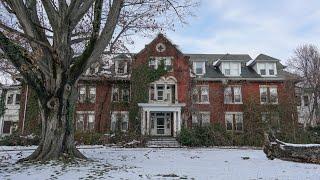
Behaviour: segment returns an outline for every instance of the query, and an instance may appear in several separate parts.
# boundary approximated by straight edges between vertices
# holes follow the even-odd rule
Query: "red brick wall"
[[[243,104],[224,104],[224,87],[227,85],[224,85],[220,82],[216,81],[216,82],[210,81],[212,82],[198,82],[197,85],[209,85],[209,98],[210,104],[193,104],[192,107],[199,111],[209,111],[211,115],[211,123],[218,123],[225,124],[225,112],[243,112],[243,108],[244,104],[248,103],[253,98],[254,102],[260,105],[260,92],[259,85],[277,85],[278,91],[278,95],[279,105],[283,101],[285,101],[283,94],[286,94],[290,92],[290,90],[284,88],[284,82],[266,82],[262,81],[258,82],[249,81],[245,81],[233,82],[227,84],[230,85],[241,85],[242,94],[242,98]],[[191,122],[188,122],[189,126],[190,126]]]

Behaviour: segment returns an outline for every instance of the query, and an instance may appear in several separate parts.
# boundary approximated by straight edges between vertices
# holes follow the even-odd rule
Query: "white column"
[[[177,124],[177,133],[180,133],[181,129],[181,120],[182,122],[181,117],[181,109],[178,109],[180,110],[176,113],[178,113]]]
[[[150,111],[149,110],[145,111],[147,112],[147,117],[146,115],[147,119],[147,124],[146,131],[146,135],[150,135]]]
[[[173,132],[173,136],[176,137],[176,130],[177,116],[175,110],[173,113],[173,126],[172,124]]]
[[[141,113],[141,134],[144,135],[145,135],[145,112],[142,108]]]

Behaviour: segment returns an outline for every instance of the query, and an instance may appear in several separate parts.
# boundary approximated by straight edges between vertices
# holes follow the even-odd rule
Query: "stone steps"
[[[146,146],[146,147],[153,148],[177,148],[181,147],[181,146],[177,140],[175,138],[171,137],[157,137],[153,138],[147,141]]]

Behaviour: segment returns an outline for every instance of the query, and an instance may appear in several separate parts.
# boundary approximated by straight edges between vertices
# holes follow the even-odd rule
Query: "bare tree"
[[[314,45],[304,45],[302,46],[297,48],[294,53],[294,57],[290,59],[290,65],[293,69],[301,78],[301,83],[300,83],[303,89],[308,89],[312,95],[312,105],[310,106],[309,113],[310,115],[308,124],[311,124],[312,121],[320,122],[320,66],[320,53],[318,48]]]
[[[142,33],[146,35],[151,32],[175,27],[175,22],[185,23],[185,19],[197,3],[190,0],[84,0],[1,0],[1,4],[0,41],[0,47],[5,55],[36,93],[39,99],[42,121],[42,128],[41,141],[36,151],[24,160],[33,161],[55,159],[66,157],[86,158],[75,148],[73,133],[73,105],[76,99],[76,86],[79,76],[92,64],[99,61],[101,54],[105,51],[111,53],[120,48],[124,48],[125,42],[129,40],[132,34]]]

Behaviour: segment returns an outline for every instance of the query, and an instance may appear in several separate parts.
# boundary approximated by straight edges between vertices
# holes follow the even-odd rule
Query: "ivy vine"
[[[137,133],[140,132],[140,125],[141,119],[140,119],[138,103],[147,103],[149,99],[149,84],[159,79],[168,72],[165,67],[164,61],[162,60],[159,65],[157,69],[149,68],[148,64],[144,64],[140,65],[137,67],[132,68],[131,79],[131,98],[129,106],[129,120],[131,123],[131,130]]]

